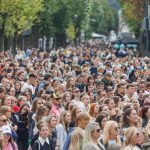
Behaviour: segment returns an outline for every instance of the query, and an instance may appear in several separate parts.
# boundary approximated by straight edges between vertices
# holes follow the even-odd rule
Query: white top
[[[31,89],[32,90],[32,94],[36,93],[35,92],[35,90],[33,86],[27,83],[24,83],[21,89],[21,92],[23,92],[27,89]]]
[[[129,145],[127,146],[122,150],[141,150],[136,146]]]
[[[79,100],[73,99],[72,101],[75,105],[79,107],[81,111],[86,112],[86,110],[84,104],[84,103]]]

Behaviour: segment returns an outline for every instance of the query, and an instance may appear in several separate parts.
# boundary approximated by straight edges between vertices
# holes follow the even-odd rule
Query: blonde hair
[[[83,139],[83,148],[86,144],[90,143],[97,149],[98,148],[96,144],[93,142],[91,134],[92,134],[92,131],[93,133],[96,128],[96,126],[99,126],[99,124],[95,122],[91,122],[86,126]]]
[[[105,144],[107,144],[110,138],[110,131],[111,127],[113,124],[117,124],[117,122],[115,121],[107,121],[104,128],[103,135],[104,133],[103,142]],[[116,141],[117,144],[121,145],[121,141],[119,136],[117,136]]]
[[[131,140],[133,137],[135,133],[138,129],[135,127],[129,127],[125,132],[125,134],[126,140],[124,144],[125,144],[125,146],[129,145],[131,141]]]
[[[80,128],[77,127],[74,131],[71,137],[71,142],[69,143],[71,143],[69,147],[69,150],[80,150],[81,149],[82,150],[82,144],[84,131]]]

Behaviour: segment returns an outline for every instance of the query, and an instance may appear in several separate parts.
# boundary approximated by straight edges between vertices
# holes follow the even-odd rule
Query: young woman
[[[51,150],[51,148],[50,141],[48,137],[49,137],[49,129],[47,123],[40,123],[42,124],[38,126],[39,134],[38,140],[35,141],[32,147],[32,150]]]
[[[138,129],[134,127],[129,127],[125,133],[125,137],[126,137],[124,150],[140,150],[136,145],[140,134],[139,133]]]
[[[28,150],[28,141],[29,137],[28,126],[28,113],[30,112],[30,108],[28,104],[23,104],[25,105],[21,105],[23,106],[21,107],[19,112],[13,115],[13,118],[14,122],[17,126],[17,131],[16,131],[18,135],[18,139],[17,143],[19,150]]]
[[[82,96],[81,100],[84,104],[86,112],[89,112],[90,106],[90,97],[86,94]]]
[[[14,85],[15,91],[15,97],[18,98],[20,96],[21,92],[21,86],[22,88],[21,83],[22,82],[16,81]]]
[[[11,134],[12,136],[11,128],[7,125],[5,125],[1,127],[2,133],[3,133],[2,144],[2,150],[18,150],[18,148],[15,142],[14,143]]]
[[[99,105],[95,103],[92,103],[90,107],[89,113],[93,120],[94,122],[96,118],[96,116],[99,114],[100,110],[99,112],[100,108],[99,110]]]
[[[104,147],[98,140],[100,137],[100,128],[98,123],[94,122],[91,122],[86,126],[83,139],[83,150],[86,150],[90,143],[91,145],[92,143],[92,147],[93,146],[95,150],[100,150],[98,149],[102,150],[106,149]]]
[[[118,144],[121,146],[122,143],[121,142],[119,134],[119,127],[117,122],[115,121],[107,121],[104,128],[102,140],[101,138],[100,141],[104,146],[106,148],[106,150],[109,145],[117,143]]]
[[[64,145],[64,143],[66,139],[69,126],[69,125],[71,121],[71,116],[69,112],[70,111],[65,111],[60,114],[60,119],[59,123],[56,127],[57,135],[57,139],[59,142],[60,146],[60,150],[62,150]]]

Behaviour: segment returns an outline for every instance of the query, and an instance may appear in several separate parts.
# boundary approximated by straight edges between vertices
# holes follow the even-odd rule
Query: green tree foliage
[[[128,24],[131,29],[132,29],[136,36],[138,36],[140,32],[141,26],[142,21],[144,13],[144,0],[120,0],[122,5],[123,16],[125,20]]]

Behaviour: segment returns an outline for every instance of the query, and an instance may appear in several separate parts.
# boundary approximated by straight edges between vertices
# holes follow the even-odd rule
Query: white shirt
[[[136,146],[129,145],[127,146],[122,150],[141,150]]]
[[[33,86],[27,83],[24,83],[21,89],[21,92],[23,92],[27,89],[31,89],[32,90],[32,94],[36,93],[35,92],[35,90]]]
[[[42,146],[43,146],[45,142],[48,144],[49,144],[49,139],[48,138],[44,139],[42,139],[39,135],[39,138],[38,139]]]
[[[86,111],[84,104],[84,103],[79,100],[75,99],[73,99],[72,102],[79,107],[81,111]]]

